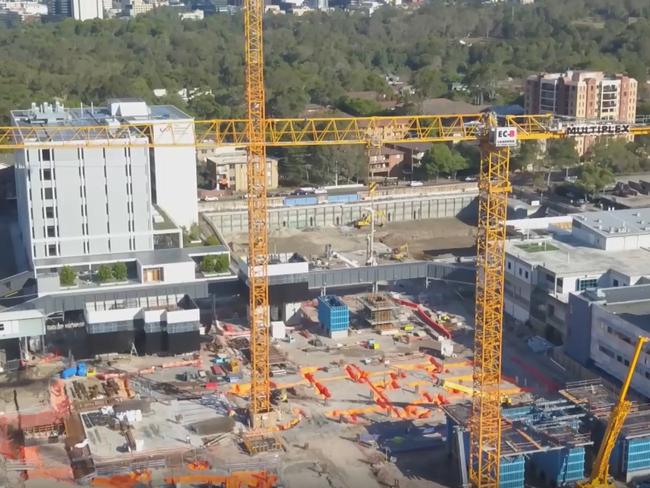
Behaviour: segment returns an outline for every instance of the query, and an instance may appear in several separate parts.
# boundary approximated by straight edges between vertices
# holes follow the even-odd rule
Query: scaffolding
[[[627,481],[639,476],[650,474],[650,404],[633,402],[631,410],[626,418],[612,454],[610,465],[612,469],[612,474]],[[594,425],[595,438],[599,443],[604,433],[611,413],[617,399],[617,394],[600,380],[590,380],[570,383],[559,393],[568,401],[581,408]]]
[[[557,486],[575,482],[584,478],[585,447],[593,444],[587,425],[584,421],[585,414],[580,407],[567,400],[563,399],[556,401],[537,401],[502,409],[501,430],[502,428],[499,484],[500,488],[523,488],[525,476],[525,458],[529,458],[533,467],[547,479],[554,480]],[[466,438],[464,443],[467,447],[469,420],[471,404],[456,404],[443,407],[447,415],[448,431],[448,442],[454,443],[454,429],[461,428]],[[466,453],[457,460],[466,459]]]
[[[382,330],[396,327],[395,323],[396,321],[395,315],[399,307],[389,295],[376,293],[378,294],[369,294],[362,298],[360,300],[364,307],[364,315],[369,325],[378,330]]]

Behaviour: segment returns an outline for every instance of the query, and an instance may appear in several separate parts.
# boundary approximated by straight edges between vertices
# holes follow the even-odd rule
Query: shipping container
[[[314,205],[318,204],[319,199],[315,196],[298,196],[296,197],[285,197],[283,202],[285,206],[299,206]]]

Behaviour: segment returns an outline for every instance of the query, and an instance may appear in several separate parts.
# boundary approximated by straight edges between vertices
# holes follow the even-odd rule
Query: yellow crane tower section
[[[615,486],[609,474],[609,464],[611,454],[623,427],[626,418],[632,407],[632,402],[626,399],[628,390],[633,378],[637,363],[644,346],[650,339],[649,337],[639,336],[637,341],[634,353],[628,369],[627,375],[622,385],[617,402],[611,412],[605,433],[596,456],[589,479],[577,485],[582,488],[614,488]]]
[[[470,431],[470,455],[469,464],[470,480],[474,486],[484,488],[498,488],[501,444],[501,395],[500,391],[501,375],[504,272],[507,202],[511,187],[509,178],[510,147],[496,147],[491,136],[497,128],[496,118],[487,115],[481,145],[476,262],[474,357],[472,409],[469,425]]]
[[[262,20],[264,11],[264,0],[245,0],[244,9],[245,35],[245,64],[246,68],[245,81],[247,112],[247,131],[248,147],[247,176],[248,202],[248,261],[249,307],[251,366],[250,420],[254,428],[263,427],[262,419],[271,409],[271,399],[269,353],[270,341],[269,336],[270,318],[269,314],[267,200],[266,155],[266,129],[264,71],[263,32]]]

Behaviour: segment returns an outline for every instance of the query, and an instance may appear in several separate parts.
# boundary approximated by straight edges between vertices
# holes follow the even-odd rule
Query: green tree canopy
[[[561,139],[551,140],[548,142],[546,160],[548,167],[556,169],[567,169],[578,164],[579,160],[579,157],[575,147],[575,140],[568,138],[570,139]]]
[[[72,286],[75,284],[77,276],[76,272],[74,271],[72,267],[65,265],[60,269],[59,274],[59,280],[61,286]]]
[[[593,163],[589,163],[582,166],[578,180],[578,185],[586,191],[589,194],[593,195],[603,190],[606,186],[611,185],[614,181],[614,177],[612,173],[608,168]]]
[[[589,160],[599,165],[604,166],[618,174],[625,173],[629,173],[641,170],[641,158],[634,151],[635,147],[622,139],[603,139],[597,143],[590,152],[589,156]]]
[[[450,148],[447,144],[435,144],[426,152],[422,160],[422,167],[427,178],[431,178],[443,174],[455,176],[458,171],[467,168],[469,165],[468,160],[464,157],[455,149]]]
[[[114,279],[113,271],[111,266],[107,264],[101,264],[96,273],[96,277],[99,282],[102,283],[113,281]]]

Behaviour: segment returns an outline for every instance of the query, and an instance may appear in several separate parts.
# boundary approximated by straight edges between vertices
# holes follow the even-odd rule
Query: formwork
[[[372,327],[377,328],[387,325],[393,325],[395,321],[395,314],[399,307],[391,298],[391,297],[385,294],[370,294],[360,300],[364,306],[364,311],[366,320]]]
[[[502,410],[502,443],[501,448],[502,458],[500,472],[500,486],[506,488],[523,488],[526,471],[526,458],[530,459],[530,465],[540,477],[550,481],[555,480],[557,486],[565,485],[584,478],[584,464],[585,454],[584,447],[592,444],[587,427],[583,422],[584,414],[579,407],[565,400],[557,401],[538,401]],[[467,403],[444,406],[447,417],[447,438],[453,453],[455,440],[454,429],[459,428],[464,429],[465,460],[469,458],[469,435],[467,427],[472,405]]]
[[[610,471],[612,475],[627,482],[650,474],[650,404],[639,404],[634,401],[632,410],[627,417],[611,456],[610,463]],[[597,445],[601,442],[607,425],[612,408],[617,400],[617,393],[608,388],[599,380],[569,383],[566,388],[559,393],[563,396],[582,408],[586,413],[591,421],[595,440]]]
[[[318,319],[327,333],[332,336],[337,336],[346,335],[349,328],[349,307],[337,297],[332,295],[318,297]]]

